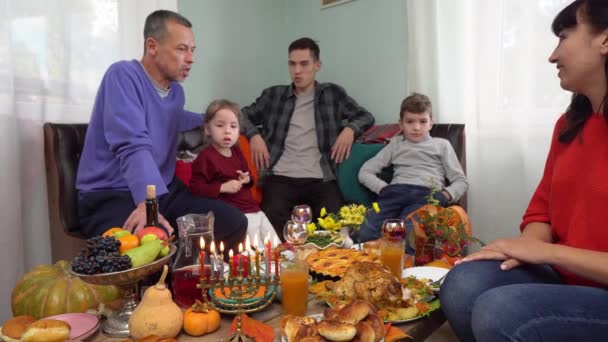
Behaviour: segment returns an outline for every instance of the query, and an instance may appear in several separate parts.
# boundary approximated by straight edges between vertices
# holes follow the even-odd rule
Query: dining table
[[[393,325],[403,331],[411,337],[403,341],[423,341],[442,325],[446,321],[445,314],[439,309],[430,313],[429,315],[410,322]],[[227,341],[230,335],[230,328],[235,315],[222,314],[220,328],[212,333],[197,337],[189,336],[182,331],[176,340],[185,342],[192,341],[207,341],[211,342],[220,341]],[[282,305],[275,301],[263,310],[248,315],[254,319],[263,322],[274,328],[275,332],[275,341],[281,341],[281,335],[279,331],[279,323],[283,315]],[[307,315],[322,314],[327,307],[326,303],[320,300],[314,295],[308,295]],[[116,342],[123,341],[127,338],[116,338],[104,335],[101,329],[87,341],[96,342]]]

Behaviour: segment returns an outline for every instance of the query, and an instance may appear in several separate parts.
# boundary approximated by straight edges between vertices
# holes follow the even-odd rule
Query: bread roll
[[[320,335],[316,335],[311,337],[306,337],[300,340],[302,341],[299,342],[326,342],[330,341]]]
[[[284,335],[289,342],[295,341],[299,341],[306,337],[311,337],[317,335],[316,322],[315,318],[309,317],[305,317],[291,316],[285,321]]]
[[[10,319],[5,322],[2,327],[2,333],[4,340],[7,337],[11,339],[19,340],[25,331],[32,323],[36,321],[35,317],[24,315],[20,315],[22,316],[17,316]]]
[[[355,300],[339,310],[336,319],[343,323],[355,324],[364,319],[370,312],[370,305],[368,302],[361,300]]]
[[[50,319],[42,319],[32,323],[26,330],[22,336],[21,341],[24,342],[61,342],[70,338],[71,328],[69,324],[63,321]]]
[[[379,315],[375,313],[371,313],[365,318],[364,322],[366,322],[370,323],[370,324],[373,329],[375,334],[375,338],[374,341],[377,342],[384,338],[386,333],[384,324],[383,320]]]
[[[373,328],[372,327],[371,323],[365,321],[361,321],[355,325],[355,327],[357,331],[356,335],[356,339],[361,342],[375,342],[375,333]]]
[[[355,336],[357,332],[355,326],[351,324],[338,322],[338,321],[323,320],[317,323],[317,329],[319,334],[324,337],[331,341],[351,341]]]

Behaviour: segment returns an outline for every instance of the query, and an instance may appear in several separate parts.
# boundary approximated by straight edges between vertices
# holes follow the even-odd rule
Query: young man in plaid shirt
[[[283,236],[282,231],[294,205],[309,204],[316,216],[324,206],[329,212],[337,212],[343,203],[342,197],[336,181],[336,166],[349,157],[352,144],[355,137],[374,124],[373,115],[355,102],[342,87],[332,83],[319,83],[315,81],[316,74],[320,69],[319,48],[315,41],[309,38],[300,38],[289,45],[289,70],[293,84],[275,86],[265,89],[252,105],[243,108],[245,134],[250,139],[251,151],[254,162],[261,174],[260,179],[263,186],[263,198],[261,207],[273,225],[279,236]]]

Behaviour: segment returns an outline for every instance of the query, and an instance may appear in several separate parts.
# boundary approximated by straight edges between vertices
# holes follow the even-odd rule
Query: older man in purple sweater
[[[111,65],[104,76],[98,91],[87,133],[77,175],[77,188],[79,192],[79,213],[82,232],[87,236],[99,235],[111,227],[117,226],[132,231],[140,230],[146,223],[144,200],[147,185],[152,184],[156,186],[160,209],[159,222],[169,233],[173,232],[177,217],[190,213],[205,213],[212,210],[215,215],[215,239],[224,241],[230,248],[235,248],[239,241],[243,241],[247,225],[246,217],[236,208],[219,201],[191,195],[186,188],[174,175],[179,132],[202,126],[202,115],[184,110],[184,91],[179,83],[187,77],[192,66],[195,46],[191,24],[187,19],[175,12],[160,10],[149,15],[144,26],[145,50],[142,60],[122,61]]]

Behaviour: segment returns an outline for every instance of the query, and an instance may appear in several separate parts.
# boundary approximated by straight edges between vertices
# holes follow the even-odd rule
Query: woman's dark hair
[[[552,30],[555,35],[559,36],[563,30],[575,27],[578,23],[578,18],[584,18],[585,22],[589,24],[594,31],[599,33],[604,30],[608,29],[608,1],[604,0],[576,0],[561,11],[555,18],[552,24]],[[559,133],[558,140],[563,143],[571,142],[579,133],[588,119],[593,113],[594,109],[590,101],[585,95],[574,93],[566,113],[566,127]],[[608,94],[605,94],[600,110],[608,121]],[[608,81],[608,59],[605,65],[605,75]]]

